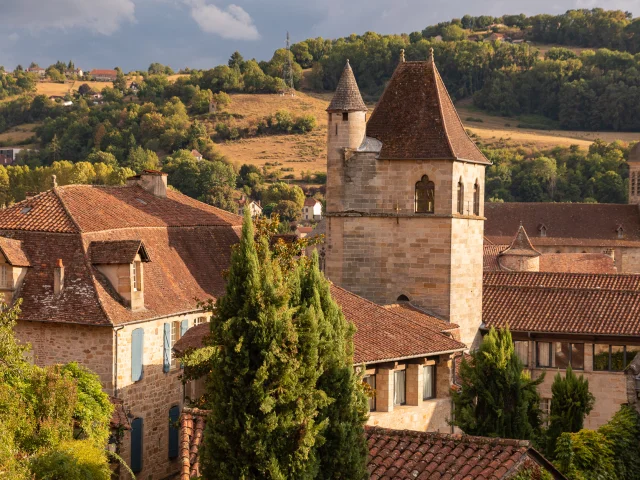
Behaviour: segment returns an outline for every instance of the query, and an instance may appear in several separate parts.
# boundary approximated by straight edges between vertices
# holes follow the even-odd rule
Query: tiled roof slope
[[[556,480],[564,478],[552,465],[533,449],[529,441],[478,437],[441,433],[394,430],[375,427],[365,427],[369,451],[368,469],[371,480],[443,480],[447,479],[464,480],[495,480],[511,478],[526,469],[547,470]]]
[[[445,332],[460,328],[459,325],[450,323],[446,321],[429,314],[426,312],[408,302],[401,303],[386,305],[382,307],[408,318],[430,326],[428,327],[436,331]]]
[[[30,263],[25,252],[21,241],[4,237],[0,237],[0,250],[10,265],[18,267],[26,267],[30,266]]]
[[[433,328],[431,323],[415,317],[410,318],[378,305],[337,286],[332,284],[331,289],[332,298],[338,303],[347,319],[355,324],[357,330],[354,337],[355,352],[354,357],[354,363],[372,363],[396,359],[416,357],[446,352],[461,351],[465,349],[465,345]]]
[[[141,241],[139,240],[124,240],[122,241],[99,241],[90,243],[88,251],[90,262],[95,265],[102,264],[119,264],[132,263],[140,250],[142,249],[142,261],[149,261]]]
[[[347,61],[333,97],[327,111],[368,111],[368,110],[362,98],[356,81],[351,67],[348,60]]]
[[[508,245],[496,245],[489,243],[485,243],[483,246],[483,269],[485,272],[490,271],[499,271],[501,270],[500,266],[498,262],[498,257],[500,253],[508,248]]]
[[[524,227],[521,224],[512,242],[508,248],[500,253],[503,255],[510,255],[523,256],[536,257],[541,255],[532,245]]]
[[[547,333],[624,336],[640,336],[640,275],[611,275],[523,272],[519,273],[488,272],[484,274],[483,291],[483,322],[486,327],[503,327],[507,325],[514,331],[523,331]]]
[[[467,134],[461,122],[433,61],[427,62],[400,62],[367,124],[366,135],[382,142],[381,159],[460,159],[485,164],[490,164]]]
[[[211,328],[210,323],[203,323],[187,330],[187,332],[173,345],[173,350],[178,357],[183,356],[187,351],[204,347],[204,339],[210,334]]]
[[[607,204],[553,203],[485,203],[485,235],[493,244],[510,244],[514,234],[521,222],[527,231],[534,246],[557,245],[612,246],[638,246],[640,242],[640,211],[637,205]],[[617,230],[620,225],[624,228],[623,238],[619,240]],[[546,226],[546,237],[541,237],[539,232],[542,225]]]
[[[20,202],[0,211],[0,230],[14,230],[37,231],[67,233],[75,233],[79,231],[54,190],[49,190],[30,199]]]
[[[199,456],[199,448],[203,441],[204,429],[209,411],[195,408],[186,408],[185,406],[180,417],[180,448],[179,455],[181,467],[180,480],[187,480],[200,477]]]

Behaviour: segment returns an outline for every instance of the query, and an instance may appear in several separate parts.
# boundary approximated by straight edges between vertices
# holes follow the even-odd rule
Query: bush
[[[106,453],[104,449],[97,446],[89,440],[75,441],[63,442],[55,449],[38,454],[31,461],[31,470],[36,480],[110,480],[111,472],[106,457]]]

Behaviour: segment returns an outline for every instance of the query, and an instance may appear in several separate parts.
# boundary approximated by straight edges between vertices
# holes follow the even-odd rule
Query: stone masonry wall
[[[614,262],[618,273],[631,274],[636,274],[640,273],[640,248],[630,247],[611,247],[614,251]],[[543,253],[603,253],[610,247],[600,246],[577,246],[573,245],[553,246],[549,245],[545,246],[541,245],[536,245],[535,238],[531,238],[531,240],[537,250]]]

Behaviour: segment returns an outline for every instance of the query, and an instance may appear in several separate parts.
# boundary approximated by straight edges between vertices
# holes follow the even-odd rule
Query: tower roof
[[[362,98],[356,81],[348,59],[338,84],[333,98],[327,110],[328,111],[366,111],[368,110]]]
[[[636,162],[640,163],[640,142],[639,142],[634,145],[630,151],[629,155],[628,162],[632,162],[636,163]]]
[[[491,164],[468,136],[436,67],[432,59],[425,62],[400,62],[373,113],[367,125],[366,135],[382,142],[381,159],[422,159],[463,160],[484,164]]]
[[[510,246],[500,254],[501,256],[506,255],[511,255],[535,257],[539,256],[542,254],[534,248],[523,226],[521,224]]]

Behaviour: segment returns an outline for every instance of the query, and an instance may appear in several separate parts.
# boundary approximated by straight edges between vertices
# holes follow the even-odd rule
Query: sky
[[[598,7],[631,11],[636,16],[640,15],[640,1],[635,0],[433,0],[236,0],[234,4],[228,0],[0,0],[0,64],[11,70],[19,63],[26,67],[33,61],[44,67],[58,60],[75,62],[76,66],[84,69],[121,67],[125,71],[146,69],[152,61],[167,64],[176,70],[183,68],[209,68],[225,62],[236,49],[246,58],[268,60],[276,49],[284,46],[286,32],[290,31],[292,42],[318,36],[333,38],[369,31],[384,33],[407,33],[421,30],[430,25],[466,14],[483,15],[562,13],[569,9]]]

